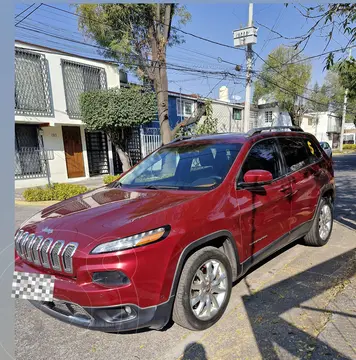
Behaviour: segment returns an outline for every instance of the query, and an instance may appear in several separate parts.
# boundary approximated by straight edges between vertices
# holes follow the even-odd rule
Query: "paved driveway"
[[[356,314],[355,310],[356,266],[355,233],[351,228],[355,219],[356,206],[351,199],[351,195],[356,193],[356,156],[347,155],[335,157],[338,192],[336,207],[336,216],[341,223],[335,223],[333,234],[329,244],[322,248],[312,248],[297,244],[288,248],[260,266],[234,286],[229,306],[222,319],[213,327],[203,332],[191,332],[171,323],[164,331],[142,331],[125,334],[108,334],[83,330],[52,319],[31,306],[25,301],[17,301],[15,325],[16,343],[16,360],[39,359],[71,359],[75,360],[90,359],[122,360],[133,359],[268,359],[356,359]],[[34,206],[16,207],[17,224],[37,210]]]

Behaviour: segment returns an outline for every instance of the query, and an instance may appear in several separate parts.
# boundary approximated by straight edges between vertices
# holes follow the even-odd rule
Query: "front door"
[[[82,146],[80,127],[70,126],[63,126],[62,129],[63,135],[63,139],[68,178],[72,178],[81,177],[85,176],[85,171],[84,166]]]
[[[254,254],[257,258],[268,256],[274,249],[273,243],[278,240],[283,241],[288,239],[290,229],[289,224],[291,213],[291,203],[289,197],[291,190],[290,182],[283,174],[281,159],[278,153],[275,139],[266,139],[260,141],[253,145],[242,166],[238,179],[238,183],[243,181],[244,174],[250,170],[265,170],[272,173],[273,179],[271,184],[266,185],[252,189],[238,188],[236,193],[240,210],[240,225],[243,243],[244,253],[244,258],[254,260]],[[274,244],[279,248],[280,242]]]

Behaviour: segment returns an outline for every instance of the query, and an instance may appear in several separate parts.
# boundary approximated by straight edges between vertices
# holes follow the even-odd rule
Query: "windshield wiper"
[[[156,189],[154,190],[163,189],[177,189],[180,187],[176,186],[160,185],[156,185],[150,184],[152,185],[147,185],[142,188],[147,189]]]

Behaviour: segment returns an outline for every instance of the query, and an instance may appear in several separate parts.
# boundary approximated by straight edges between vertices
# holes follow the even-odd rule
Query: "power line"
[[[26,19],[38,9],[42,6],[42,3],[40,4],[34,9],[23,18],[16,23],[15,26],[15,27],[17,26]]]
[[[27,7],[17,15],[16,14],[15,19],[17,18],[27,11],[34,5],[36,4],[34,3],[32,4]]]
[[[287,93],[298,96],[299,97],[303,99],[314,103],[320,105],[324,106],[328,106],[330,104],[328,103],[322,103],[315,100],[307,97],[303,95],[298,94],[291,91],[278,84],[270,79],[267,78],[262,75],[256,75],[256,76],[265,81],[270,83],[280,89]],[[349,113],[349,114],[356,115],[356,113],[350,112]],[[334,104],[339,104],[340,106],[340,103],[336,102],[334,102]]]
[[[280,11],[278,16],[274,24],[270,30],[268,37],[264,43],[260,51],[262,52],[267,45],[271,40],[270,35],[271,37],[272,32],[276,26],[280,18],[282,13],[285,9],[285,7],[283,7]]]
[[[206,38],[196,34],[186,31],[183,30],[175,26],[171,26],[171,28],[182,33],[207,42],[217,45],[236,50],[245,51],[244,49],[234,47],[234,46],[226,44]],[[44,4],[47,7],[55,9],[78,17],[82,17],[85,18],[84,16],[56,7],[52,5]],[[112,28],[112,26],[106,23],[98,21],[95,19],[90,19],[93,21]],[[167,25],[161,22],[158,22],[162,25],[167,26]]]

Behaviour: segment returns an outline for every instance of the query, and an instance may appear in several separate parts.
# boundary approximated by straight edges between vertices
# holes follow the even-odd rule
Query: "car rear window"
[[[303,138],[296,138],[281,138],[278,140],[289,172],[297,171],[302,168],[310,164],[317,162],[322,156],[319,147],[313,139]]]
[[[281,147],[282,152],[284,156],[288,171],[288,172],[292,172],[297,171],[306,166],[310,163],[309,154],[307,148],[306,142],[301,138],[279,138],[278,140]]]
[[[303,139],[306,143],[307,147],[307,151],[309,156],[309,162],[312,163],[317,162],[322,156],[319,147],[315,141],[311,139]]]

